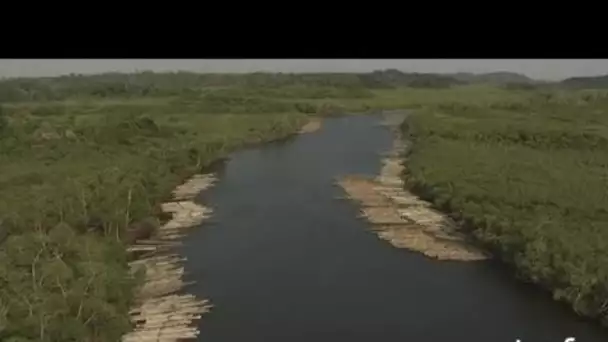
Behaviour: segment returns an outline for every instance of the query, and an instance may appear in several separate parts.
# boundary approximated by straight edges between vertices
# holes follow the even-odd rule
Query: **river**
[[[433,261],[413,252],[395,248],[372,233],[365,221],[357,218],[358,210],[354,203],[339,198],[345,193],[333,183],[336,177],[352,174],[378,174],[380,166],[380,154],[392,148],[392,136],[388,129],[378,125],[379,116],[358,116],[327,119],[320,130],[281,144],[271,144],[234,153],[219,173],[220,179],[216,186],[200,196],[200,200],[215,210],[213,218],[186,237],[181,253],[188,258],[186,279],[197,282],[186,290],[202,298],[210,299],[215,307],[199,321],[201,333],[198,340],[208,342],[393,341],[440,342],[444,341],[493,342],[560,342],[571,335],[578,342],[608,341],[608,333],[591,323],[581,320],[564,306],[551,300],[550,295],[517,281],[501,267],[492,262],[449,262]]]

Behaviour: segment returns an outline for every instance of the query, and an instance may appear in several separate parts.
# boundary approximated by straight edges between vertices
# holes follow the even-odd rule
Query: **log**
[[[194,321],[200,319],[203,314],[209,311],[212,307],[207,300],[199,300],[193,295],[173,294],[194,282],[186,282],[182,280],[185,270],[182,264],[186,259],[170,252],[173,247],[180,245],[176,240],[182,238],[185,229],[199,225],[212,214],[213,210],[190,201],[202,191],[213,185],[216,180],[215,175],[195,175],[189,180],[172,191],[174,201],[161,204],[161,208],[164,212],[171,213],[172,219],[159,228],[153,237],[139,240],[127,249],[132,252],[149,252],[147,256],[129,263],[131,270],[136,271],[143,267],[145,272],[145,281],[136,294],[136,303],[129,313],[132,321],[135,325],[135,329],[122,337],[122,342],[172,342],[196,338],[198,330],[191,326]]]

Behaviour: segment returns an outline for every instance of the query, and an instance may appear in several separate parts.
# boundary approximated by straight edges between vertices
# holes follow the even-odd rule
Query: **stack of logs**
[[[434,259],[467,261],[482,260],[488,257],[485,253],[470,245],[453,220],[433,208],[430,203],[424,201],[406,190],[402,175],[404,170],[403,157],[406,147],[397,129],[393,129],[397,134],[392,151],[382,160],[383,166],[379,175],[374,179],[358,176],[350,176],[340,179],[338,183],[345,191],[348,197],[358,202],[361,206],[362,217],[372,224],[374,230],[380,238],[388,241],[397,248],[404,248],[421,253]],[[386,125],[395,128],[395,122]]]
[[[184,268],[182,264],[185,259],[171,252],[171,248],[177,244],[177,240],[184,236],[185,231],[189,228],[200,225],[211,214],[211,210],[193,202],[193,200],[199,193],[213,185],[216,179],[213,174],[195,176],[182,185],[178,186],[173,192],[174,201],[162,204],[162,211],[172,214],[172,219],[158,229],[153,239],[147,240],[139,240],[128,250],[146,253],[139,259],[130,263],[133,273],[143,268],[145,275],[144,284],[137,290],[135,307],[130,311],[131,319],[135,326],[134,330],[122,337],[122,342],[170,342],[196,338],[200,331],[192,324],[211,308],[208,301],[197,299],[193,295],[183,294],[175,294],[187,284],[183,282]]]
[[[302,126],[299,132],[300,134],[311,133],[318,131],[321,128],[322,124],[322,119],[318,118],[311,118],[307,123]]]

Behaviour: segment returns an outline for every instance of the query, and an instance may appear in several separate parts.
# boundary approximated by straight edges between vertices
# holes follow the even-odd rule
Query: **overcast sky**
[[[201,59],[94,59],[67,60],[55,59],[48,60],[36,59],[0,59],[0,77],[20,77],[53,76],[72,73],[81,73],[85,74],[115,71],[124,72],[139,70],[168,71],[185,70],[199,72],[243,72],[266,71],[289,72],[361,72],[391,68],[398,69],[407,72],[434,72],[438,73],[455,72],[476,72],[511,71],[525,74],[535,79],[556,80],[574,76],[587,76],[608,74],[608,59],[583,60],[537,59],[422,59],[307,59],[286,59],[282,60],[260,59],[205,60]]]

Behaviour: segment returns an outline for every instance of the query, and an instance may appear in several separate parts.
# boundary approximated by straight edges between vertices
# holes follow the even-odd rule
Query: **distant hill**
[[[464,73],[446,74],[466,83],[483,83],[504,84],[508,84],[512,83],[519,84],[533,83],[534,80],[525,75],[517,73],[511,72],[494,72],[490,73],[475,74],[471,73]]]
[[[485,83],[492,83],[515,89],[533,89],[540,84],[523,75],[509,72],[498,72],[482,74],[462,73],[449,74],[429,73],[411,73],[392,69],[363,73],[277,73],[261,72],[245,74],[202,74],[190,72],[164,72],[156,73],[147,71],[132,73],[106,73],[94,75],[67,75],[56,77],[0,79],[0,101],[9,102],[40,101],[59,101],[80,96],[101,98],[145,96],[179,96],[187,94],[193,95],[205,87],[247,87],[268,88],[289,86],[310,87],[328,87],[349,88],[351,92],[355,88],[385,88],[406,87],[440,89],[464,84]]]
[[[464,83],[466,83],[449,75],[430,73],[408,73],[393,69],[375,71],[371,73],[359,74],[359,77],[365,86],[380,88],[405,86],[427,88],[444,88]]]
[[[409,73],[394,69],[387,69],[359,75],[359,77],[366,86],[375,87],[394,87],[403,86],[416,87],[443,88],[455,85],[467,84],[484,83],[503,85],[516,85],[521,86],[534,84],[536,81],[522,74],[511,72],[496,72],[479,74],[469,73],[449,73],[445,74],[431,73]]]
[[[608,75],[601,76],[581,77],[576,77],[568,78],[560,82],[560,84],[567,87],[580,88],[608,88]]]

